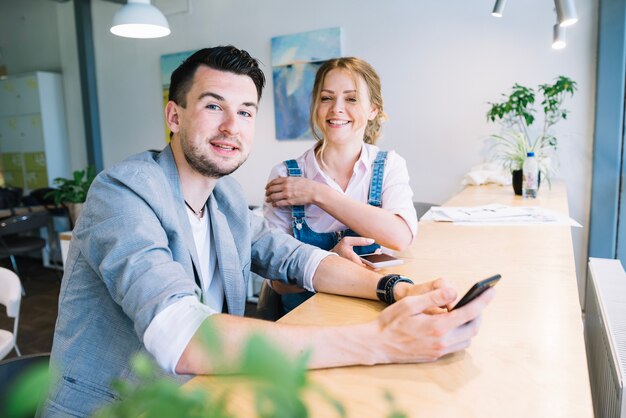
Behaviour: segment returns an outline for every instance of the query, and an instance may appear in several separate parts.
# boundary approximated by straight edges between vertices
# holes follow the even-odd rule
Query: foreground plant
[[[248,339],[236,364],[227,364],[220,341],[213,327],[205,326],[202,331],[202,340],[220,373],[212,377],[215,382],[215,391],[191,387],[181,387],[179,383],[163,376],[148,355],[140,352],[131,359],[132,370],[136,378],[132,381],[119,379],[111,385],[119,394],[122,400],[106,406],[94,413],[94,418],[205,418],[235,418],[239,415],[232,411],[236,406],[232,395],[241,389],[250,390],[254,404],[254,410],[259,418],[309,418],[309,410],[304,400],[305,394],[313,393],[333,407],[338,417],[346,417],[345,407],[321,386],[314,383],[308,378],[307,366],[311,352],[306,352],[292,360],[262,336],[254,335]],[[50,380],[48,367],[39,366],[24,375],[16,385],[9,399],[9,417],[33,416],[33,412],[45,397]],[[384,398],[389,406],[388,418],[407,418],[406,414],[398,409],[390,392],[384,392]]]

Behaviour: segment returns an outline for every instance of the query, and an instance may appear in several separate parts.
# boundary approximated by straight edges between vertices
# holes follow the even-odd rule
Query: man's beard
[[[243,158],[232,167],[227,167],[223,168],[219,166],[214,162],[209,159],[207,155],[203,154],[197,146],[190,144],[184,132],[181,132],[180,139],[184,157],[193,170],[209,178],[220,178],[230,174],[242,165],[246,161],[247,157],[242,154]],[[229,140],[225,135],[218,134],[209,140],[209,142],[213,140]],[[236,145],[240,151],[242,150],[240,141],[236,140]],[[218,155],[216,159],[220,158]]]

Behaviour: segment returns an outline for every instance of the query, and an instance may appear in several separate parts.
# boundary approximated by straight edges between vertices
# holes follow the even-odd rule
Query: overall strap
[[[289,160],[283,161],[287,169],[287,175],[290,177],[301,177],[302,173],[296,160]],[[304,206],[300,205],[292,206],[292,217],[296,223],[296,224],[300,223],[304,220],[305,216]]]
[[[368,200],[368,204],[373,206],[380,207],[382,206],[382,190],[384,170],[385,165],[388,153],[387,151],[379,151],[372,165],[372,175],[371,180]]]

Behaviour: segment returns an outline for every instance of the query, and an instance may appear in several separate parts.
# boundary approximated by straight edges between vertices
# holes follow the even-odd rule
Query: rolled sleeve
[[[416,234],[418,225],[417,220],[417,215],[413,203],[413,192],[410,186],[408,172],[405,159],[394,152],[390,152],[388,158],[385,168],[383,187],[382,205],[383,209],[387,210],[401,217],[406,223],[410,230],[413,238]]]
[[[303,276],[303,286],[307,291],[315,292],[313,285],[313,278],[317,269],[319,265],[326,257],[331,256],[337,256],[337,253],[328,252],[320,249],[315,251],[311,256],[306,264],[304,268]]]
[[[250,217],[252,237],[251,256],[251,270],[260,276],[307,288],[304,282],[307,275],[311,278],[320,261],[313,261],[313,265],[310,259],[325,258],[316,254],[321,251],[323,255],[328,253],[314,246],[299,241],[292,236],[279,230],[270,228],[265,220],[259,217]],[[308,288],[312,287],[309,282]]]
[[[184,297],[164,309],[156,315],[149,325],[144,335],[143,342],[148,352],[152,354],[161,368],[176,375],[176,367],[187,345],[202,323],[210,316],[218,312],[203,304],[194,297]]]

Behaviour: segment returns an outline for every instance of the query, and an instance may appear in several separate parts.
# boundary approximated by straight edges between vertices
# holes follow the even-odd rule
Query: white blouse
[[[345,191],[330,177],[322,170],[316,159],[313,147],[296,159],[304,177],[324,184],[355,200],[366,203],[368,199],[373,163],[379,150],[377,146],[364,143],[359,159],[355,164],[352,176]],[[417,217],[412,199],[413,193],[409,183],[409,177],[405,160],[393,151],[389,151],[384,171],[382,193],[382,208],[400,216],[407,224],[414,238],[417,231]],[[346,226],[314,204],[309,204],[305,206],[306,221],[310,228],[317,232],[336,232],[347,228]],[[292,235],[292,224],[291,207],[274,207],[266,202],[263,208],[264,217],[271,227],[277,228]],[[273,168],[269,177],[268,182],[276,178],[287,176],[287,169],[283,162]]]

